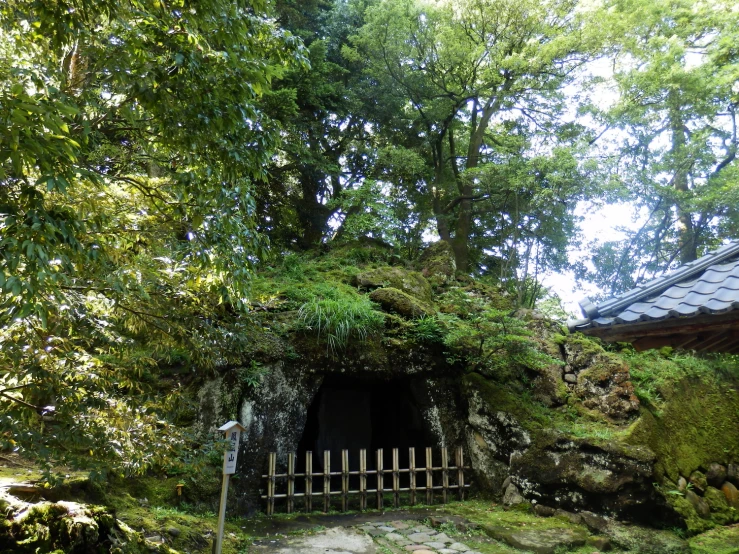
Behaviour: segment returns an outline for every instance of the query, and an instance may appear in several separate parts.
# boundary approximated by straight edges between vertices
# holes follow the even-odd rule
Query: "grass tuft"
[[[375,309],[374,304],[365,297],[358,296],[354,297],[342,297],[334,299],[314,298],[302,305],[299,311],[298,321],[302,329],[315,332],[319,340],[326,339],[327,351],[334,355],[339,351],[345,349],[351,338],[364,341],[371,335],[381,330],[384,324],[384,315]]]

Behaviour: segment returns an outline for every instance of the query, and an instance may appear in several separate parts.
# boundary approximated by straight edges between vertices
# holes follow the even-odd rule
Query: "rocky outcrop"
[[[353,284],[362,289],[371,291],[376,289],[388,287],[396,289],[422,302],[427,303],[432,302],[432,292],[430,284],[423,275],[415,271],[411,271],[396,267],[389,267],[389,266],[366,271],[360,273],[354,277]]]
[[[429,281],[434,287],[448,283],[454,279],[456,271],[456,263],[454,253],[451,244],[445,241],[439,241],[427,247],[422,254],[419,260],[419,264],[422,268],[421,272]]]
[[[634,393],[633,385],[630,380],[629,368],[621,358],[605,351],[593,341],[576,336],[561,336],[559,340],[566,364],[563,378],[569,388],[581,399],[584,406],[602,413],[614,421],[621,422],[634,417],[638,414],[639,402]]]
[[[430,310],[415,298],[398,289],[390,287],[375,289],[369,296],[371,300],[381,305],[384,311],[397,314],[407,318],[419,317],[429,315]]]
[[[528,450],[512,455],[510,469],[512,480],[528,500],[570,510],[593,510],[625,517],[638,517],[646,502],[652,504],[656,499],[652,483],[654,455],[649,449],[630,447],[612,442],[565,438],[554,435],[550,438],[541,437]]]
[[[481,376],[472,373],[465,380],[464,390],[468,405],[466,441],[472,466],[475,470],[481,487],[486,490],[503,492],[503,483],[509,473],[510,460],[513,454],[525,450],[532,442],[529,434],[510,411],[510,399],[503,390],[489,386]]]

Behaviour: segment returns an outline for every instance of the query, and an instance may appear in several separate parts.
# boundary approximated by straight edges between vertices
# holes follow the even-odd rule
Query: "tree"
[[[259,187],[257,198],[261,215],[260,227],[278,244],[295,249],[310,249],[330,239],[347,215],[344,203],[346,193],[360,186],[370,170],[375,154],[373,142],[366,129],[365,79],[361,70],[362,63],[349,61],[340,54],[342,46],[362,22],[363,8],[362,4],[339,2],[279,3],[278,8],[290,30],[303,38],[308,49],[309,67],[296,68],[275,81],[273,90],[264,98],[265,110],[274,118],[282,122],[284,139],[279,151],[268,168],[268,180]]]
[[[277,126],[258,109],[258,99],[272,78],[303,58],[299,40],[279,30],[263,14],[264,2],[212,0],[192,6],[143,0],[125,3],[84,0],[10,1],[0,6],[0,117],[8,129],[0,139],[0,424],[5,445],[34,451],[49,464],[61,461],[86,465],[98,460],[134,471],[165,460],[181,442],[158,404],[147,401],[146,382],[153,383],[158,362],[184,359],[204,368],[240,362],[227,357],[234,342],[243,341],[243,323],[232,316],[245,301],[250,267],[265,249],[254,223],[253,181],[262,178],[277,137]]]
[[[355,48],[346,50],[350,60],[367,59],[367,73],[373,81],[376,108],[372,115],[387,143],[417,153],[426,163],[425,175],[414,186],[429,199],[439,237],[452,244],[459,271],[471,271],[485,251],[500,251],[511,232],[493,244],[475,244],[475,237],[485,237],[491,219],[506,220],[512,205],[498,202],[501,198],[508,200],[515,186],[506,174],[521,171],[509,167],[528,167],[529,175],[523,180],[540,179],[539,186],[548,179],[524,161],[526,156],[545,155],[544,141],[555,141],[563,135],[558,116],[562,114],[563,88],[583,59],[582,32],[574,13],[575,3],[567,0],[546,2],[537,1],[478,0],[423,2],[412,0],[385,0],[366,9],[366,23],[353,39]],[[558,203],[572,201],[573,189],[548,188]]]
[[[595,254],[599,269],[597,279],[613,292],[630,287],[660,271],[695,260],[700,254],[715,247],[723,238],[735,238],[739,213],[736,209],[739,179],[736,158],[738,143],[736,113],[739,102],[739,61],[735,47],[739,17],[732,3],[689,0],[675,2],[616,0],[606,3],[599,15],[602,28],[611,30],[608,38],[618,100],[611,109],[594,111],[601,124],[604,156],[610,160],[613,173],[621,184],[622,196],[647,216],[641,229],[628,232],[628,238],[619,244],[607,243]]]

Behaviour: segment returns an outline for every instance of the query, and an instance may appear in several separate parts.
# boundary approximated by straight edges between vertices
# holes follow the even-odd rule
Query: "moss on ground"
[[[739,553],[739,525],[731,525],[733,526],[722,527],[691,538],[689,542],[692,554],[735,554]]]
[[[523,505],[513,509],[506,509],[498,505],[482,500],[470,500],[463,502],[456,502],[448,504],[436,511],[462,517],[469,521],[478,525],[483,529],[488,528],[500,528],[514,530],[533,530],[537,531],[560,530],[568,530],[583,536],[590,536],[589,531],[584,526],[571,523],[568,519],[561,517],[551,517],[547,518],[539,517],[531,511],[529,505]],[[511,552],[522,552],[497,541],[482,540],[479,534],[473,532],[467,536],[463,542],[475,550],[488,554]],[[595,550],[591,545],[570,549],[562,552],[592,554]]]

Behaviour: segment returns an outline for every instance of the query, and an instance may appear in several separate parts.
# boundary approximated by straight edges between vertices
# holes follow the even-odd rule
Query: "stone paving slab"
[[[357,529],[336,527],[317,534],[298,537],[293,537],[270,541],[261,541],[255,546],[257,551],[261,550],[278,554],[377,554],[378,550],[371,537]]]

